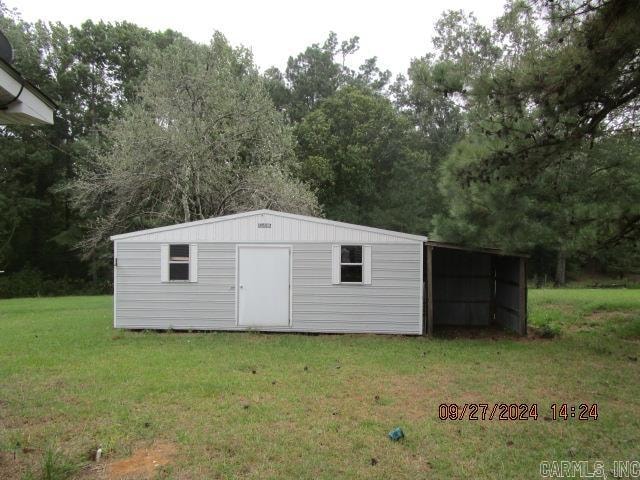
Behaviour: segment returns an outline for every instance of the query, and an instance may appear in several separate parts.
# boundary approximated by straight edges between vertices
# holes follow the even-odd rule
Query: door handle
[[[242,284],[240,284],[239,287],[240,289],[244,289],[244,285]]]

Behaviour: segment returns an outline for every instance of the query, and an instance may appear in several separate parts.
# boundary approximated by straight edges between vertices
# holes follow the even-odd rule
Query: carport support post
[[[427,334],[430,338],[433,334],[433,293],[432,270],[432,256],[433,246],[427,245],[427,312]]]
[[[526,258],[519,258],[519,279],[518,283],[519,291],[519,303],[518,307],[519,319],[519,334],[523,336],[527,334],[527,288],[526,265]]]

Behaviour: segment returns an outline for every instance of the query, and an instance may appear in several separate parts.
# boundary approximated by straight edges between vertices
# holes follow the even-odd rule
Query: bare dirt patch
[[[545,305],[545,308],[558,311],[566,315],[572,315],[576,313],[576,309],[574,305],[567,303],[549,303]]]
[[[517,339],[521,341],[538,340],[551,340],[556,334],[550,332],[542,328],[537,327],[528,325],[527,330],[527,335]]]
[[[612,320],[625,320],[633,316],[633,312],[623,311],[617,311],[595,311],[584,317],[585,320],[591,322],[606,322]]]
[[[4,452],[0,451],[0,478],[7,479],[17,479],[21,478],[25,470],[25,466],[19,457],[14,458],[14,454],[10,452]]]
[[[469,326],[440,326],[435,329],[434,336],[443,339],[461,339],[484,340],[491,340],[495,341],[502,340],[511,340],[520,342],[524,341],[539,340],[547,340],[551,338],[540,329],[532,326],[528,326],[527,335],[521,336],[512,331],[506,330],[496,325],[479,327]]]
[[[445,339],[457,339],[461,338],[466,339],[473,339],[496,340],[508,338],[517,339],[518,337],[515,333],[505,330],[493,325],[480,327],[470,326],[438,326],[434,327],[434,336]]]
[[[566,327],[567,331],[572,333],[579,332],[591,332],[603,326],[603,325],[626,321],[634,316],[634,312],[611,310],[597,310],[583,316],[579,322]]]
[[[157,442],[150,446],[139,448],[134,450],[133,454],[129,457],[109,462],[105,468],[105,478],[109,480],[142,479],[150,479],[154,477],[160,468],[171,463],[175,455],[177,450],[174,444],[167,442]]]

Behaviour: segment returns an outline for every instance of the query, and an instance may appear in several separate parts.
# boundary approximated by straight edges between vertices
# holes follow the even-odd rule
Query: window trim
[[[187,283],[191,282],[191,267],[192,269],[191,260],[192,248],[190,244],[186,243],[169,243],[168,247],[167,272],[168,280],[166,281],[173,283]],[[171,264],[184,264],[188,265],[187,278],[185,279],[171,279]],[[177,245],[186,245],[188,248],[188,257],[175,257],[181,260],[172,260],[171,251],[171,247]]]
[[[352,285],[364,285],[364,245],[354,244],[340,244],[339,273],[339,284]],[[361,262],[357,263],[351,262],[342,262],[342,247],[361,247]],[[342,266],[360,266],[361,274],[361,281],[357,282],[351,281],[342,281]]]

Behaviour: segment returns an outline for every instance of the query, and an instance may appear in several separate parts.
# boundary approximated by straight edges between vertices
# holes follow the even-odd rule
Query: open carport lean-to
[[[477,248],[470,248],[442,242],[428,241],[425,245],[424,263],[425,303],[425,332],[430,335],[441,326],[470,327],[481,327],[498,326],[525,336],[527,329],[527,297],[526,256],[508,253],[497,249]]]

